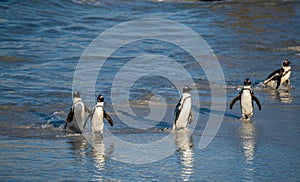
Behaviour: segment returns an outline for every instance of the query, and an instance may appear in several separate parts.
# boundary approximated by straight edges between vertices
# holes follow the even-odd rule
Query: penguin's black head
[[[77,91],[76,90],[73,94],[73,98],[80,98],[80,93]]]
[[[248,86],[251,85],[251,80],[248,78],[247,77],[244,81],[244,86]]]
[[[104,102],[104,97],[101,95],[100,94],[97,98],[97,102]]]
[[[191,89],[189,86],[185,86],[182,91],[182,93],[189,93]]]
[[[285,67],[290,66],[290,64],[289,60],[285,59],[282,63],[282,66]]]

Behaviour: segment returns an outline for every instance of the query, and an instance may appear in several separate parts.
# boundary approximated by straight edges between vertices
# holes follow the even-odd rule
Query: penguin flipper
[[[111,117],[110,117],[108,113],[107,115],[107,113],[103,108],[104,117],[112,127],[113,125],[113,121]]]
[[[260,102],[256,96],[255,97],[254,93],[252,93],[252,100],[254,100],[258,106],[259,110],[261,110],[261,106]]]
[[[278,70],[277,71],[273,79],[274,80],[278,81],[277,82],[276,90],[277,89],[278,89],[281,83],[281,79],[283,75],[284,71],[284,70],[285,69],[281,68]]]
[[[188,118],[189,124],[191,124],[193,120],[193,115],[192,111],[191,111]]]
[[[85,128],[88,120],[91,119],[92,121],[95,110],[95,107],[92,108],[92,111],[88,110],[85,106],[85,110],[87,113],[87,109],[89,114],[84,123],[83,128]]]
[[[231,102],[230,105],[230,109],[234,108],[233,107],[233,106],[237,100],[240,100],[241,96],[240,92]]]
[[[181,99],[182,99],[181,97],[178,103],[175,108],[175,113],[174,113],[175,115],[175,119],[174,124],[176,124],[176,122],[180,114],[181,110],[180,106],[181,108]]]
[[[69,123],[73,121],[74,113],[74,111],[72,107],[71,107],[66,119],[64,129],[66,129],[68,124]]]
[[[90,113],[86,119],[84,123],[83,128],[85,128],[88,120],[90,120],[88,119],[93,117],[91,116],[95,113],[93,112],[94,113]]]
[[[277,82],[276,90],[277,89],[278,89],[280,85],[281,81],[281,76],[277,76],[277,80],[276,78]]]
[[[271,73],[264,82],[264,84],[268,84],[270,81],[278,79],[276,77],[281,75],[283,71],[282,68],[279,69]]]

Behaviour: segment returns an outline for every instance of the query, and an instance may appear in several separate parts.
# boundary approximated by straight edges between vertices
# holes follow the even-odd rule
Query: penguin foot
[[[238,120],[243,121],[249,121],[251,118],[251,116],[245,115]]]

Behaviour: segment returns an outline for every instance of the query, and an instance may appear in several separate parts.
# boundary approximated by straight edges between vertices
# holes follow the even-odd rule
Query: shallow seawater
[[[300,41],[299,37],[300,21],[300,2],[274,0],[262,2],[258,1],[239,2],[235,1],[92,1],[72,0],[68,1],[0,1],[0,77],[0,122],[1,126],[0,137],[0,180],[5,181],[19,181],[25,179],[29,181],[148,181],[152,180],[183,181],[300,181],[299,131],[300,87],[299,75]],[[91,82],[95,83],[94,92],[85,94],[83,98],[93,104],[97,94],[105,95],[105,106],[115,123],[112,128],[105,122],[106,130],[102,136],[93,140],[87,140],[83,135],[63,132],[63,125],[72,102],[72,88],[77,81],[75,72],[85,67],[77,67],[86,49],[99,35],[115,26],[122,24],[122,30],[131,38],[144,31],[150,33],[144,36],[159,35],[160,32],[151,32],[152,28],[158,26],[163,28],[159,31],[170,33],[179,31],[174,24],[160,25],[161,20],[171,20],[187,27],[199,34],[207,43],[217,57],[224,75],[225,83],[219,82],[215,65],[198,65],[193,56],[180,46],[163,40],[149,39],[134,41],[117,48],[103,64],[101,71],[95,69],[104,58],[96,52],[88,60],[96,60],[95,64],[90,64],[91,70],[86,71],[86,77],[80,80],[84,89]],[[189,127],[190,131],[172,132],[172,128],[174,108],[180,97],[180,87],[188,84],[192,88],[194,121]],[[238,94],[243,82],[248,76],[254,84],[254,91],[263,106],[260,112],[255,105],[254,116],[249,122],[240,121],[239,102],[230,111],[228,103]],[[275,90],[263,88],[260,84],[269,74],[280,67],[283,59],[289,59],[292,63],[291,88]],[[217,133],[205,133],[205,127],[209,122],[210,114],[222,116],[225,108],[223,119]],[[176,35],[174,41],[178,40],[192,49],[201,50],[203,45],[187,44],[194,41],[187,34]],[[142,24],[133,31],[128,21],[142,18],[150,18],[156,21],[151,24]],[[127,42],[120,34],[115,34],[104,48],[108,48],[116,42]],[[199,145],[202,140],[210,137],[214,139],[204,148],[200,150]],[[225,98],[218,92],[213,92],[213,88],[226,89]],[[212,82],[206,73],[216,74],[216,82]],[[120,145],[118,139],[125,141],[132,145]],[[227,108],[223,107],[222,98],[227,102]],[[211,121],[217,127],[218,121]],[[184,77],[187,72],[190,77]]]

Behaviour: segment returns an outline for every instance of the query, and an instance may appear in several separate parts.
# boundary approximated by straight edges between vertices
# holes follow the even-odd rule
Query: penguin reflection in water
[[[84,124],[83,128],[85,128],[86,125],[89,120],[91,121],[92,132],[94,133],[98,132],[102,133],[103,132],[104,124],[103,122],[104,118],[106,119],[111,126],[113,126],[113,121],[109,115],[104,109],[104,97],[101,95],[100,94],[97,98],[97,103],[93,108],[90,114],[87,118]]]
[[[253,115],[253,100],[255,101],[258,106],[259,110],[261,110],[261,105],[258,99],[254,94],[251,87],[251,80],[247,78],[247,79],[244,80],[244,85],[242,89],[239,93],[232,101],[230,104],[230,108],[231,110],[233,106],[237,100],[240,100],[240,105],[242,114],[242,118],[240,119],[250,120],[250,119]]]
[[[282,67],[279,69],[270,74],[268,77],[264,82],[265,85],[272,88],[277,89],[279,88],[279,86],[285,83],[289,88],[290,84],[290,80],[289,80],[291,73],[291,68],[289,60],[285,59],[282,63]]]
[[[77,91],[76,90],[73,94],[73,102],[72,107],[71,107],[66,119],[64,128],[65,130],[68,129],[75,132],[80,133],[81,133],[81,129],[83,128],[84,120],[85,122],[86,115],[90,113],[90,110],[86,107],[81,99],[80,93]]]
[[[175,109],[175,120],[173,126],[173,130],[177,129],[181,129],[186,128],[186,127],[188,123],[191,124],[193,117],[192,110],[192,101],[190,92],[191,88],[187,86],[185,86],[182,91],[182,95]]]

